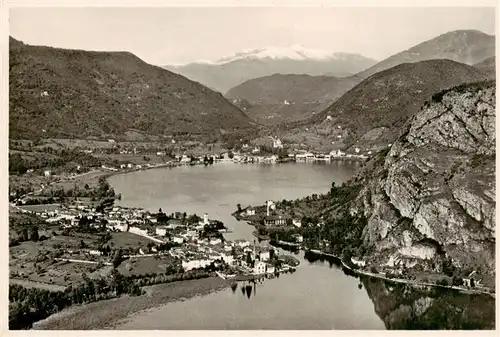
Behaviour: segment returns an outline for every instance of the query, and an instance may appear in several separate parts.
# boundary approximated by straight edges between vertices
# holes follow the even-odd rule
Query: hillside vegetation
[[[262,123],[271,124],[286,123],[290,121],[303,120],[321,111],[338,98],[357,83],[357,78],[353,77],[316,76],[287,74],[289,75],[275,74],[270,76],[249,80],[229,90],[225,96],[229,99],[237,101],[248,101],[251,107],[245,111],[249,117]]]
[[[132,54],[125,52],[96,52],[77,50],[69,50],[40,46],[30,46],[11,38],[9,60],[9,88],[10,92],[9,113],[10,138],[58,137],[63,138],[114,135],[120,135],[130,130],[136,130],[155,135],[187,135],[208,139],[220,139],[224,135],[252,132],[256,125],[240,110],[230,103],[220,94],[178,75],[158,67],[147,64]]]
[[[342,130],[342,142],[346,148],[353,146],[364,148],[378,148],[386,146],[397,138],[400,129],[419,109],[424,102],[429,100],[434,93],[463,83],[483,80],[485,76],[483,72],[471,66],[448,60],[432,60],[413,63],[403,64],[373,75],[362,82],[346,93],[328,108],[307,120],[302,122],[293,130],[287,133],[313,134],[322,136],[326,140],[339,141],[335,136]]]

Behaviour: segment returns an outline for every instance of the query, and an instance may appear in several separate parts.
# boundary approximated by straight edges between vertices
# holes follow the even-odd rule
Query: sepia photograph
[[[178,4],[86,6],[5,4],[6,22],[4,83],[8,104],[8,136],[4,136],[9,168],[5,178],[8,201],[8,258],[4,259],[8,283],[8,330],[155,330],[495,330],[496,241],[495,236],[496,75],[495,42],[497,9],[493,1],[489,6],[336,6],[334,2],[289,5],[245,6],[236,1],[225,5],[185,6]]]

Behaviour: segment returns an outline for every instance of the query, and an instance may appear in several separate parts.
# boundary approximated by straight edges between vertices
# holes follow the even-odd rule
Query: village
[[[102,165],[101,168],[109,171],[138,170],[165,166],[170,167],[182,165],[210,165],[216,163],[237,163],[241,164],[260,163],[306,162],[328,162],[336,160],[368,160],[373,153],[367,149],[363,151],[359,148],[354,148],[354,153],[349,153],[339,150],[333,150],[328,153],[324,153],[319,151],[295,150],[287,150],[280,139],[272,137],[272,146],[266,147],[255,145],[243,144],[239,150],[222,151],[218,154],[212,153],[204,153],[195,155],[186,153],[174,155],[172,159],[161,163],[144,163],[140,164],[128,163],[122,163],[115,167],[107,165]],[[137,149],[121,148],[118,152],[125,155],[130,154],[136,155],[140,153]],[[167,155],[167,151],[160,151],[155,152],[156,157],[162,158]],[[88,154],[92,154],[92,149],[81,150]]]
[[[201,218],[194,214],[190,215],[178,212],[167,215],[160,209],[158,213],[153,213],[137,208],[128,208],[117,206],[111,206],[99,211],[94,207],[76,202],[67,206],[40,205],[38,210],[30,211],[20,208],[22,213],[38,217],[47,225],[45,229],[39,229],[36,238],[47,247],[51,240],[59,242],[52,257],[54,263],[92,265],[98,269],[122,268],[125,275],[135,268],[142,269],[144,274],[155,273],[159,271],[158,265],[184,272],[196,270],[213,270],[223,279],[232,278],[236,280],[249,279],[256,277],[274,277],[276,273],[291,271],[297,264],[292,266],[279,257],[271,246],[263,246],[244,240],[229,241],[224,238],[223,233],[229,230],[219,221],[209,219],[206,213]],[[19,262],[15,258],[11,267],[11,278],[26,279],[19,267]],[[11,246],[11,255],[15,255],[26,242],[22,241]],[[157,265],[149,270],[145,267],[140,267],[141,259],[150,264],[155,261]],[[127,240],[127,245],[119,245],[120,238]],[[43,282],[39,276],[32,275],[37,282]],[[96,236],[97,240],[89,241],[90,236]],[[71,241],[77,242],[81,241],[76,245],[67,244]],[[51,266],[45,266],[49,275]],[[46,283],[57,284],[52,279]]]

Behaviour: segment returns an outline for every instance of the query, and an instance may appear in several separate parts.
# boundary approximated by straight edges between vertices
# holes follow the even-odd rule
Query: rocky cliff
[[[495,82],[483,82],[456,87],[434,95],[431,102],[427,103],[411,119],[396,142],[367,165],[363,173],[364,186],[351,208],[351,213],[362,214],[368,218],[368,223],[363,231],[363,241],[366,248],[365,257],[370,263],[396,269],[403,267],[434,273],[455,273],[475,271],[483,277],[494,275],[495,261]]]

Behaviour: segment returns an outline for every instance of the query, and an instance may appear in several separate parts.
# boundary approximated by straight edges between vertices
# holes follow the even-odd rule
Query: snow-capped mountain
[[[309,49],[299,45],[293,45],[282,47],[268,47],[241,51],[217,60],[201,60],[185,65],[165,66],[165,68],[199,82],[209,87],[224,93],[233,87],[251,79],[270,75],[278,73],[283,74],[304,74],[311,75],[348,76],[368,68],[376,63],[376,60],[370,59],[358,54],[325,51],[317,49]]]
[[[213,64],[222,64],[244,59],[248,60],[255,59],[274,59],[272,60],[287,59],[300,61],[309,60],[315,60],[322,61],[331,59],[344,60],[353,57],[360,57],[360,55],[346,53],[330,52],[318,49],[307,49],[300,45],[293,45],[285,47],[270,47],[248,50],[236,53],[233,55],[224,57],[214,62],[208,61],[206,60],[201,62]]]

